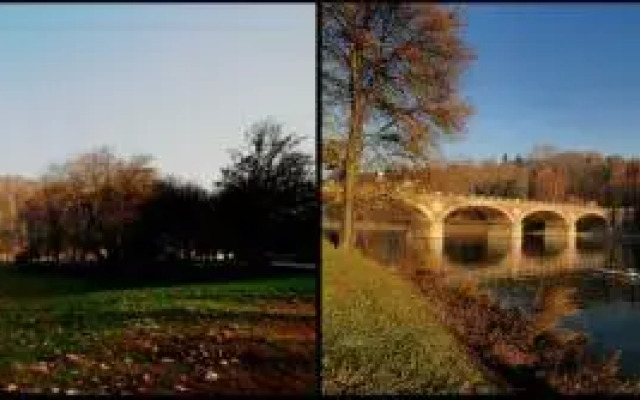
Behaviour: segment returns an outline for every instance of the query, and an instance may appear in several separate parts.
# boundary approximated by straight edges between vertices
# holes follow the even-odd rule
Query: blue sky
[[[549,144],[568,150],[594,150],[609,154],[640,155],[640,5],[575,4],[499,5],[478,4],[467,6],[465,37],[478,56],[463,79],[463,92],[475,107],[476,115],[470,119],[465,138],[443,145],[446,156],[486,158],[503,154],[527,154],[535,144]]]
[[[161,171],[210,185],[221,166],[229,162],[227,149],[241,146],[243,131],[253,123],[269,116],[283,123],[286,130],[309,137],[304,149],[315,150],[315,8],[313,4],[285,5],[133,4],[41,5],[0,5],[0,174],[19,174],[35,177],[42,173],[50,163],[62,161],[75,154],[107,144],[122,156],[142,153],[153,155]]]

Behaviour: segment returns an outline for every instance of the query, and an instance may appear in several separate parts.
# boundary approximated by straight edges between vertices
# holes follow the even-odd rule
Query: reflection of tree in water
[[[553,277],[528,277],[495,279],[487,281],[484,285],[490,289],[507,306],[512,307],[516,306],[529,314],[534,313],[537,307],[538,311],[543,307],[539,304],[551,304],[549,300],[544,300],[546,296],[562,296],[554,293],[546,294],[551,288],[559,288],[569,291],[576,306],[580,308],[588,308],[598,304],[622,301],[629,303],[634,307],[640,307],[640,284],[633,282],[621,275],[606,275],[578,272],[570,272],[562,274],[558,274]]]
[[[599,251],[600,254],[605,253],[605,264],[603,267],[612,269],[623,270],[633,269],[640,270],[640,265],[638,265],[638,260],[640,260],[640,246],[636,243],[631,243],[627,244],[623,243],[607,243],[602,250]],[[580,252],[584,254],[594,254],[599,252],[594,250],[590,253],[582,251]]]
[[[370,257],[384,265],[396,265],[400,263],[405,256],[406,250],[406,231],[402,231],[382,230],[376,231],[356,230],[356,247],[362,251],[366,256]]]
[[[403,265],[412,268],[420,268],[427,267],[431,268],[441,266],[442,259],[435,256],[434,252],[429,247],[429,241],[425,230],[414,227],[406,230],[357,230],[356,241],[357,248],[362,251],[365,255],[385,265],[392,266],[398,266]]]
[[[595,305],[605,303],[620,302],[620,301],[628,303],[634,308],[640,308],[640,285],[636,282],[634,282],[622,275],[610,275],[606,276],[593,275],[593,276],[582,279],[578,287],[580,291],[579,297],[583,303],[585,308]]]
[[[355,246],[367,256],[385,265],[397,265],[408,260],[408,238],[410,231],[422,235],[428,223],[420,213],[396,199],[391,198],[383,191],[373,191],[359,190],[354,201],[355,241]],[[342,219],[343,203],[334,199],[325,201],[323,205],[323,218],[327,221],[340,224]],[[338,230],[333,231],[325,230],[325,237],[333,242],[337,241],[339,234]],[[419,247],[421,252],[428,252],[427,248]],[[413,257],[418,253],[414,250]],[[424,265],[421,261],[418,265]]]
[[[556,326],[561,319],[572,314],[579,309],[576,299],[577,288],[573,287],[559,286],[549,286],[542,284],[538,289],[534,298],[533,305],[533,325],[535,334],[541,334]]]
[[[622,246],[626,248],[626,254],[628,258],[625,261],[625,265],[629,268],[633,268],[640,271],[640,265],[638,265],[638,260],[640,260],[640,246],[636,245],[631,245],[629,246]]]

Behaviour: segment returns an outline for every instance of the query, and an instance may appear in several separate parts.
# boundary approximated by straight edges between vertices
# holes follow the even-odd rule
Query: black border
[[[322,312],[322,195],[322,148],[321,135],[322,125],[321,94],[321,13],[320,2],[315,2],[316,20],[316,41],[315,45],[316,53],[316,58],[315,62],[316,68],[316,174],[318,206],[317,211],[317,244],[318,248],[316,270],[316,368],[317,378],[316,395],[319,397],[323,395],[322,388]]]

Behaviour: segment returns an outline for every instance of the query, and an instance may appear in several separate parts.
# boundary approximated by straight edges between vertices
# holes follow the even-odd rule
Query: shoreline
[[[417,269],[409,265],[400,265],[400,274],[417,287],[436,313],[441,323],[469,348],[470,354],[501,381],[508,382],[506,393],[521,392],[541,394],[640,393],[640,382],[622,376],[617,365],[617,353],[602,362],[586,352],[587,339],[583,333],[564,330],[552,326],[537,332],[533,329],[535,316],[529,316],[519,310],[502,308],[497,301],[491,299],[486,290],[478,288],[477,282],[468,282],[456,287],[451,287],[445,282],[443,274],[430,270]]]

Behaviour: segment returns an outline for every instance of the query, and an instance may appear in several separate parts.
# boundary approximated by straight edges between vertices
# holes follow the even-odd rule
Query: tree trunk
[[[362,88],[361,75],[361,50],[356,48],[350,53],[351,71],[351,111],[349,119],[350,123],[345,158],[345,173],[343,197],[344,204],[343,215],[342,231],[340,247],[347,249],[353,247],[353,213],[356,181],[358,177],[360,158],[363,143],[362,143],[364,116],[364,94]]]

